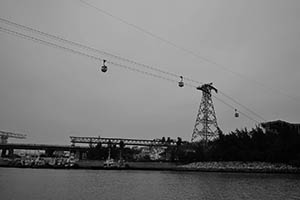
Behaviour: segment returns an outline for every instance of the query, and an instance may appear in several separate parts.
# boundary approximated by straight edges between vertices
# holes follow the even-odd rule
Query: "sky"
[[[178,0],[150,1],[137,0],[117,1],[84,0],[95,7],[91,7],[79,0],[29,0],[25,1],[9,0],[0,0],[0,17],[26,26],[132,60],[205,83],[212,83],[221,92],[213,95],[222,100],[213,98],[218,124],[225,134],[240,128],[253,128],[262,121],[283,120],[293,123],[300,123],[300,96],[299,92],[300,66],[300,0],[192,0],[182,1]],[[10,139],[10,142],[42,143],[51,144],[70,144],[69,136],[93,136],[150,139],[165,137],[191,139],[198,109],[202,95],[200,91],[190,87],[179,88],[176,82],[171,82],[108,64],[108,72],[104,73],[100,72],[101,62],[45,45],[11,35],[0,31],[0,130],[23,133],[27,134],[27,140]],[[95,56],[149,72],[150,70],[104,55],[88,52]],[[37,35],[0,22],[0,26],[31,36]],[[133,27],[138,27],[177,46],[171,45]],[[249,117],[242,115],[238,118],[234,118],[234,107]],[[237,102],[233,102],[221,94],[225,93]],[[116,18],[103,13],[99,9],[106,11]],[[58,43],[78,50],[70,45]],[[152,72],[162,76],[168,75]],[[222,101],[232,106],[227,106]]]

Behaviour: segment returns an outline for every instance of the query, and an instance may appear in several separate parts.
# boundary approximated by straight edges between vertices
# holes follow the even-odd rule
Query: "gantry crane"
[[[9,138],[25,139],[26,137],[26,135],[25,134],[17,133],[10,132],[6,131],[1,131],[0,129],[0,144],[7,144],[8,140],[8,138]]]

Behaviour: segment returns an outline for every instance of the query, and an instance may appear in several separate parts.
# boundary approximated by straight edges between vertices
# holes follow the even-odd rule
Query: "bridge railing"
[[[122,142],[126,145],[146,146],[176,146],[176,142],[174,140],[168,141],[163,142],[163,141],[155,139],[154,140],[138,139],[132,139],[116,138],[112,138],[92,137],[84,137],[70,136],[71,141],[74,145],[76,143],[95,144],[99,144],[97,143],[106,144],[119,144]]]

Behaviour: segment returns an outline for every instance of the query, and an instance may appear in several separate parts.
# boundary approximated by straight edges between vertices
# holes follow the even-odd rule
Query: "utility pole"
[[[197,89],[202,91],[202,97],[197,116],[193,132],[191,141],[193,142],[197,140],[198,141],[204,141],[206,146],[209,141],[213,140],[218,137],[218,134],[220,130],[217,123],[217,120],[216,116],[212,99],[211,91],[214,90],[217,94],[217,89],[211,85],[213,84],[211,83],[207,84],[205,84],[201,86],[197,87]]]

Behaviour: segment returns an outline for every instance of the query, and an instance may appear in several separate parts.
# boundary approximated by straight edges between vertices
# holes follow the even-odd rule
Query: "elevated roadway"
[[[14,149],[31,150],[48,150],[65,151],[74,151],[83,150],[87,150],[90,148],[88,147],[81,146],[63,145],[58,145],[40,144],[31,144],[13,143],[9,143],[5,144],[0,144],[0,149]]]
[[[5,144],[0,144],[0,150],[2,150],[1,155],[1,157],[5,157],[8,150],[8,155],[9,157],[13,156],[14,152],[15,149],[26,150],[44,150],[46,155],[48,156],[52,156],[55,151],[65,151],[74,152],[79,155],[80,159],[82,156],[82,155],[88,151],[89,147],[78,146],[66,145],[59,145],[39,144],[25,144],[19,143],[21,144],[13,143],[9,143]]]
[[[164,146],[166,147],[171,146],[175,146],[177,145],[176,141],[169,139],[171,140],[163,141],[158,139],[158,140],[135,139],[113,138],[91,137],[84,137],[70,136],[71,142],[71,143],[75,145],[76,143],[89,144],[99,144],[99,143],[103,144],[119,145],[122,141],[124,145],[141,146],[159,146],[163,147]]]

